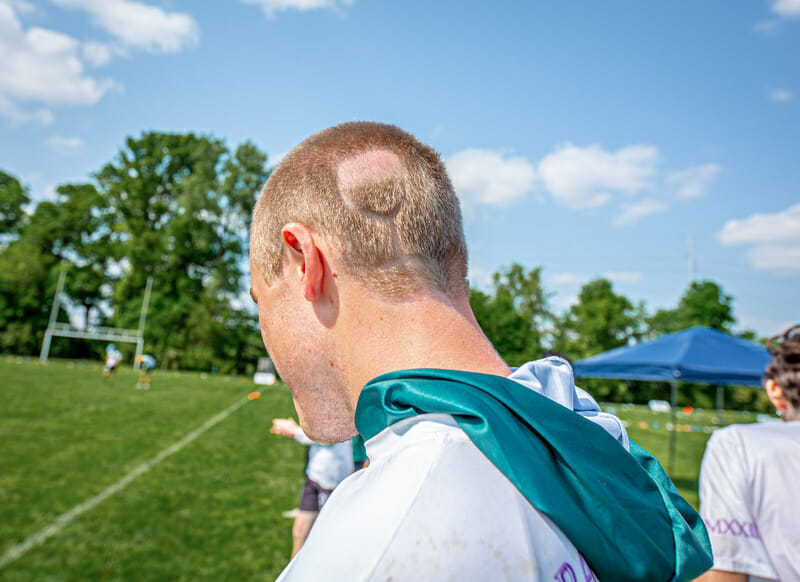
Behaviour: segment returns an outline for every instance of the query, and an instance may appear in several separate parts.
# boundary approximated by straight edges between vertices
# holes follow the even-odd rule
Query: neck
[[[357,307],[341,312],[341,329],[339,347],[345,380],[354,405],[363,386],[371,379],[392,371],[416,368],[433,368],[468,371],[504,376],[510,375],[511,371],[482,332],[470,309],[467,297],[453,298],[430,292],[399,300],[381,298],[359,289],[359,298],[355,301],[342,300],[342,305],[353,305]]]

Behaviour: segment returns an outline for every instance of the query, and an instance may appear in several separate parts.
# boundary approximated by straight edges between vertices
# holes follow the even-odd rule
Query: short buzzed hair
[[[374,292],[388,296],[400,296],[429,287],[454,298],[468,294],[467,255],[459,203],[441,158],[434,150],[395,126],[368,122],[351,122],[332,127],[309,137],[284,158],[268,179],[255,206],[251,228],[251,256],[269,284],[283,271],[281,230],[288,222],[297,222],[323,234],[331,240],[341,268]]]

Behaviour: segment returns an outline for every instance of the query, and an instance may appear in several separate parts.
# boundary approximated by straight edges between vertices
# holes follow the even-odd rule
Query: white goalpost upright
[[[138,329],[135,330],[97,326],[90,326],[87,321],[84,329],[80,329],[70,324],[56,322],[61,300],[66,273],[62,268],[60,273],[54,298],[48,326],[44,336],[40,357],[42,364],[47,362],[52,337],[62,337],[82,339],[99,340],[136,344],[136,356],[142,355],[144,343],[144,332],[149,301],[153,282],[152,277],[148,277],[140,315]],[[138,370],[139,362],[134,358],[134,368]]]

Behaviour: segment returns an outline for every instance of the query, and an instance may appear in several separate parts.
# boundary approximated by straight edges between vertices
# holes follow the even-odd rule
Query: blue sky
[[[800,0],[559,2],[316,0],[234,0],[202,3],[185,0],[0,0],[0,167],[22,179],[37,200],[50,197],[58,183],[84,181],[117,153],[126,136],[149,130],[203,132],[224,139],[230,147],[251,139],[275,162],[306,136],[343,120],[366,119],[395,123],[436,148],[445,157],[464,209],[473,283],[485,287],[492,272],[513,262],[544,268],[544,281],[557,311],[569,306],[583,283],[598,275],[611,278],[617,291],[653,309],[674,306],[688,285],[688,238],[693,239],[697,278],[715,280],[733,297],[738,326],[769,335],[800,319]]]

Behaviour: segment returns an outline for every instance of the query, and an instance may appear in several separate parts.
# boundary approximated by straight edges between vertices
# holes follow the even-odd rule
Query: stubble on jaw
[[[302,428],[307,435],[314,440],[324,443],[342,442],[351,438],[357,434],[354,422],[355,411],[353,407],[345,396],[343,388],[337,385],[318,385],[296,386],[292,390],[294,404]]]

